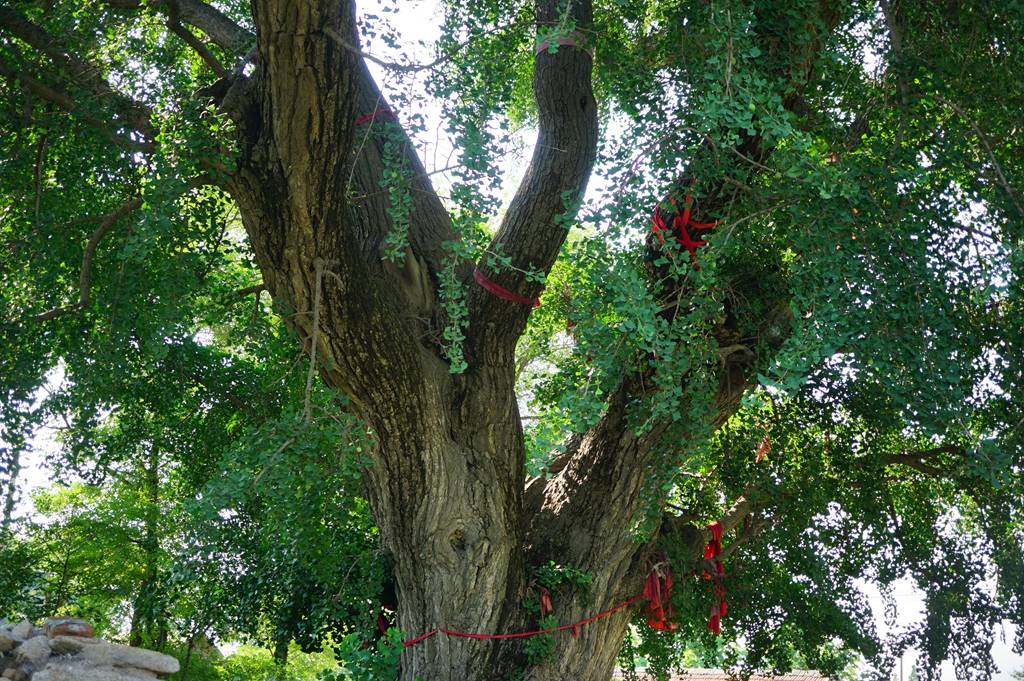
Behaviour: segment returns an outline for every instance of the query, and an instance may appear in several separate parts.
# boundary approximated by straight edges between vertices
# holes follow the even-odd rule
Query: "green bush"
[[[325,672],[337,670],[337,661],[327,645],[323,652],[303,653],[294,643],[289,651],[287,664],[276,664],[269,650],[247,645],[243,645],[222,659],[212,659],[194,651],[185,667],[186,653],[184,649],[173,651],[182,664],[182,671],[170,678],[174,681],[317,681]]]

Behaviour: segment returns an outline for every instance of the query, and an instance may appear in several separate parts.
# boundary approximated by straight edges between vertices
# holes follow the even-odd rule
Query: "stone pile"
[[[93,637],[93,627],[83,620],[64,618],[47,619],[41,629],[26,621],[15,624],[0,622],[0,681],[109,681],[144,681],[175,673],[180,669],[176,658],[153,651],[105,642]]]

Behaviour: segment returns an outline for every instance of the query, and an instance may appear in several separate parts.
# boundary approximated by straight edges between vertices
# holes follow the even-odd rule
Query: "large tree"
[[[576,622],[633,598],[653,568],[672,560],[679,629],[695,637],[726,593],[725,635],[746,637],[749,664],[768,663],[798,648],[812,664],[829,665],[836,647],[860,651],[882,668],[902,648],[918,646],[926,670],[951,657],[965,679],[990,676],[990,631],[1001,618],[1024,623],[1021,474],[1024,373],[1022,290],[1024,16],[1020,3],[803,0],[564,0],[443,2],[444,32],[428,64],[378,56],[396,34],[352,0],[38,2],[0,6],[3,360],[5,433],[31,422],[33,393],[58,363],[67,379],[54,409],[90,424],[156,385],[202,383],[202,368],[167,375],[167,359],[196,343],[219,348],[210,372],[262,359],[245,332],[259,316],[263,289],[310,362],[302,423],[349,413],[364,423],[370,445],[362,482],[395,573],[398,626],[411,637],[439,628],[491,634]],[[641,601],[546,641],[551,655],[519,640],[480,640],[439,633],[404,649],[401,679],[607,679]],[[415,81],[422,74],[459,149],[448,197],[439,196],[418,153]],[[927,620],[883,641],[875,635],[859,580],[886,585],[909,574],[927,595]],[[497,163],[509,123],[535,128],[537,140],[524,175],[505,206]],[[705,554],[716,519],[724,532],[722,556]],[[395,77],[387,94],[371,76],[370,60]],[[231,290],[258,296],[251,320]],[[199,409],[246,396],[212,391]],[[336,398],[310,399],[316,374]]]

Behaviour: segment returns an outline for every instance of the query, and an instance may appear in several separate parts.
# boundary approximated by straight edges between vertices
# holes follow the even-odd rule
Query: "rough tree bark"
[[[638,593],[651,547],[631,539],[625,523],[637,510],[644,473],[661,428],[638,437],[626,425],[626,404],[641,391],[636,382],[623,379],[600,423],[577,440],[549,480],[534,480],[524,496],[524,445],[514,389],[514,349],[531,310],[470,286],[466,373],[453,376],[429,337],[431,320],[443,315],[435,300],[442,241],[452,237],[449,219],[411,151],[408,160],[419,177],[405,263],[395,268],[382,262],[380,246],[389,227],[385,199],[378,190],[383,168],[381,144],[355,127],[356,119],[386,104],[358,53],[354,3],[253,1],[258,65],[237,99],[243,155],[230,184],[269,291],[292,311],[293,324],[307,342],[316,338],[324,381],[347,392],[377,441],[366,482],[384,545],[395,557],[400,629],[414,634],[442,627],[475,632],[511,632],[527,628],[525,566],[555,560],[593,573],[589,603],[560,603],[559,619],[572,622]],[[580,45],[535,55],[534,92],[539,114],[539,138],[530,166],[489,249],[510,255],[517,269],[483,273],[502,286],[528,297],[541,292],[520,270],[549,271],[566,235],[559,218],[584,190],[595,159],[598,132],[596,107],[591,89],[592,55]],[[518,645],[436,635],[405,651],[400,669],[402,681],[500,679],[524,667]],[[553,662],[525,669],[530,680],[607,681],[632,612],[624,610],[581,629],[578,637],[558,636]],[[741,361],[725,363],[719,405],[723,416],[733,408],[746,383]],[[537,25],[554,25],[561,5],[554,0],[536,0]],[[584,31],[591,25],[591,2],[572,2],[575,25]],[[725,520],[729,531],[750,509],[740,502]],[[473,265],[464,262],[459,272],[469,284]],[[317,315],[311,315],[318,288],[322,296]]]
[[[374,436],[373,465],[366,473],[367,490],[385,547],[394,555],[400,629],[415,634],[439,627],[478,632],[518,632],[531,624],[521,605],[526,594],[526,565],[553,561],[592,573],[589,602],[558,602],[557,615],[562,622],[574,622],[638,593],[654,543],[637,543],[627,531],[664,424],[640,436],[627,427],[627,406],[644,392],[644,382],[624,376],[608,401],[605,415],[590,431],[577,437],[546,479],[525,480],[523,436],[514,389],[516,341],[525,329],[530,308],[498,298],[472,284],[474,263],[462,262],[456,271],[468,288],[467,371],[453,376],[433,339],[444,313],[437,292],[443,242],[454,237],[450,219],[408,143],[404,151],[415,176],[408,251],[401,265],[384,262],[381,246],[390,228],[386,195],[379,190],[384,168],[382,141],[357,127],[356,119],[386,105],[359,52],[354,0],[252,0],[254,37],[200,0],[149,3],[150,8],[201,30],[206,37],[232,53],[256,40],[251,74],[237,69],[208,91],[237,122],[241,153],[225,186],[236,201],[265,284],[309,349],[315,343],[323,380],[346,393]],[[522,271],[549,271],[566,236],[564,219],[586,188],[598,145],[597,111],[591,87],[592,54],[579,43],[535,55],[533,89],[538,111],[539,138],[528,170],[489,249],[510,256],[515,267],[496,272],[476,264],[491,281],[527,297],[541,293]],[[539,666],[525,666],[518,644],[434,636],[404,651],[401,680],[458,681],[498,680],[523,669],[529,681],[608,681],[631,614],[628,608],[580,629],[578,637],[557,635],[553,661]],[[742,352],[723,358],[717,406],[719,422],[733,410],[748,381]],[[8,29],[62,59],[70,71],[92,75],[16,14],[0,13]],[[538,27],[554,26],[566,6],[558,0],[534,0]],[[574,25],[585,36],[593,20],[590,0],[571,2]],[[146,112],[130,102],[115,102],[138,132],[147,132]],[[728,533],[752,510],[750,500],[738,499],[722,521]],[[683,523],[697,565],[705,530]],[[806,50],[794,50],[789,68],[808,62]],[[51,100],[69,109],[76,103],[54,89]],[[742,147],[749,156],[764,152],[752,138]],[[97,96],[115,98],[103,83],[93,83]],[[133,0],[111,1],[125,10],[142,6]]]

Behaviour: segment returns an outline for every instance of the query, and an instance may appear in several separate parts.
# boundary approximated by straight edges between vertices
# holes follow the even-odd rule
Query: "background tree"
[[[290,430],[262,452],[324,471],[325,436],[354,453],[352,416],[367,437],[362,484],[395,574],[400,629],[414,635],[438,628],[496,633],[582,619],[636,595],[652,566],[672,558],[679,637],[707,639],[707,614],[725,588],[730,604],[724,637],[747,639],[746,665],[787,664],[795,648],[811,665],[839,670],[854,649],[883,670],[903,648],[918,646],[925,679],[948,657],[964,679],[991,675],[991,627],[1002,618],[1023,622],[1021,547],[1022,218],[1019,122],[1024,17],[1018,4],[761,1],[444,2],[444,31],[431,64],[390,63],[371,52],[397,39],[384,21],[350,2],[115,1],[73,7],[26,2],[0,9],[0,73],[3,77],[3,352],[6,429],[21,432],[27,399],[62,360],[66,386],[45,407],[88,431],[137,401],[222,377],[193,408],[197,417],[232,404],[239,415],[208,431],[218,452],[258,429],[272,417]],[[607,679],[635,609],[622,609],[576,632],[527,642],[432,636],[401,653],[401,679]],[[435,192],[415,146],[420,122],[401,77],[391,106],[366,68],[368,59],[401,76],[423,73],[460,153],[446,201]],[[929,615],[922,624],[880,641],[856,580],[888,585],[908,573],[926,593]],[[496,161],[509,148],[502,126],[533,125],[539,135],[526,173],[506,207]],[[265,507],[272,527],[301,527],[273,485],[257,500],[238,487],[226,514]],[[651,212],[659,202],[661,215],[717,224],[703,245],[651,233]],[[308,357],[309,372],[298,392],[244,375],[289,375],[282,322]],[[717,568],[702,552],[716,518],[724,530],[728,578],[700,579]],[[266,288],[275,307],[243,312],[231,292]],[[352,498],[301,485],[319,516]],[[291,418],[282,403],[250,415],[245,406],[266,391],[294,405]],[[182,347],[193,360],[186,372],[165,371]],[[539,586],[552,589],[553,614],[538,609]],[[520,399],[536,413],[524,435]],[[223,459],[208,457],[205,480]],[[586,195],[595,166],[602,182]]]

